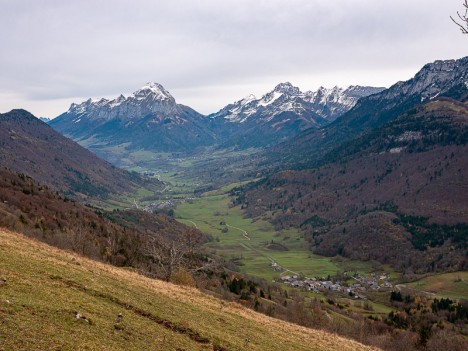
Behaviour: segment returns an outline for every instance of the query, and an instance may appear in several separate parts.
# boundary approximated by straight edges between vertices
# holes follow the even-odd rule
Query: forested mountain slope
[[[26,174],[43,183],[51,186],[69,196],[85,198],[91,197],[106,198],[111,194],[116,194],[134,191],[145,183],[138,174],[125,171],[117,168],[93,154],[93,153],[57,132],[49,126],[24,110],[14,110],[8,113],[0,114],[0,165],[14,171]]]
[[[412,109],[395,120],[331,151],[326,156],[330,162],[321,167],[300,171],[283,171],[266,178],[264,182],[238,194],[238,199],[252,217],[261,216],[268,218],[279,228],[293,226],[305,229],[315,252],[332,256],[338,254],[361,259],[373,259],[392,264],[400,270],[411,268],[422,272],[437,269],[463,269],[467,264],[464,254],[467,246],[468,220],[467,185],[468,153],[468,107],[466,103],[450,99],[439,99]]]

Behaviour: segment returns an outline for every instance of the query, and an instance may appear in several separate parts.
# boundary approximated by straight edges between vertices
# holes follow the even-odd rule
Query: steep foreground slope
[[[196,290],[146,278],[130,271],[106,265],[50,247],[9,231],[0,229],[0,346],[2,350],[184,350],[371,350],[372,348],[324,332],[308,329],[267,317],[251,311],[237,304],[224,302],[202,294]]]
[[[184,225],[162,214],[151,214],[133,210],[108,212],[95,208],[89,207],[62,197],[55,191],[23,174],[17,174],[6,169],[0,168],[0,226],[29,236],[59,248],[73,251],[94,259],[120,266],[144,267],[154,274],[158,274],[148,258],[144,253],[149,241],[179,241],[183,243],[187,241],[187,236],[190,232],[199,238],[203,235],[199,232],[195,232]]]

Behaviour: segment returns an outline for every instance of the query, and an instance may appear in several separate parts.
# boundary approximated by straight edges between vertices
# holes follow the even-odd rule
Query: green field
[[[244,218],[243,210],[239,207],[232,207],[229,191],[237,187],[259,179],[242,180],[240,173],[243,158],[255,152],[255,149],[240,152],[232,150],[222,152],[208,151],[197,157],[180,157],[167,153],[155,153],[143,150],[126,152],[127,144],[107,148],[106,152],[116,155],[126,155],[121,161],[127,164],[125,168],[141,172],[146,171],[154,172],[163,183],[162,189],[141,189],[135,194],[108,201],[107,209],[134,207],[134,200],[141,206],[151,203],[172,199],[176,202],[175,217],[181,222],[190,226],[195,226],[204,232],[211,235],[214,239],[206,245],[212,252],[236,263],[239,271],[254,276],[263,278],[269,281],[283,275],[302,274],[309,277],[323,277],[332,276],[341,271],[353,271],[365,275],[374,270],[372,263],[324,257],[313,254],[309,249],[309,245],[303,238],[303,233],[296,229],[276,230],[267,220]],[[218,166],[218,171],[214,171],[219,177],[210,175],[212,168],[205,166],[211,162]],[[280,266],[284,270],[274,270],[273,262]],[[394,272],[385,267],[385,272],[393,274]]]
[[[468,272],[456,272],[433,275],[411,283],[407,284],[410,287],[414,289],[421,290],[433,293],[441,297],[446,297],[454,299],[468,299]]]
[[[302,238],[300,233],[295,229],[276,231],[272,225],[266,221],[244,218],[242,211],[239,207],[230,207],[231,203],[228,195],[214,192],[205,196],[180,205],[176,208],[175,215],[177,219],[188,225],[196,225],[200,230],[213,236],[214,240],[206,245],[218,254],[230,259],[236,259],[240,264],[239,268],[241,272],[270,280],[279,276],[281,272],[273,270],[272,261],[294,273],[289,272],[284,274],[302,273],[307,276],[324,276],[336,274],[339,268],[331,259],[314,255],[307,248],[307,244]],[[290,249],[286,251],[271,250],[267,247],[272,241]],[[221,231],[225,227],[221,223],[226,223],[228,230],[225,234]]]
[[[217,254],[237,262],[240,272],[263,278],[270,281],[282,275],[302,274],[309,277],[323,277],[332,276],[341,271],[358,272],[365,275],[376,270],[371,262],[353,261],[343,258],[338,259],[315,255],[308,248],[308,244],[303,238],[302,232],[294,228],[276,231],[271,223],[261,219],[246,218],[242,209],[238,206],[233,206],[228,191],[237,186],[243,185],[248,182],[234,183],[206,193],[200,198],[190,200],[177,206],[175,213],[176,219],[189,226],[195,226],[203,232],[211,235],[214,240],[206,245]],[[396,278],[400,275],[389,267],[380,265],[392,278]],[[288,251],[275,250],[268,246],[273,243],[288,248]],[[271,262],[275,262],[286,270],[275,271]],[[228,232],[222,232],[227,226]]]

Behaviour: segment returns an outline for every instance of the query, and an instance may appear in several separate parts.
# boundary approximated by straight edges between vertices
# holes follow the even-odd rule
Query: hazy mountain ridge
[[[304,93],[289,83],[281,83],[260,99],[256,99],[252,96],[229,105],[216,113],[206,117],[186,106],[177,103],[170,93],[162,85],[155,83],[148,83],[128,97],[121,95],[114,99],[89,99],[79,104],[72,104],[67,112],[48,123],[65,135],[88,146],[99,155],[102,145],[113,145],[131,143],[127,147],[132,150],[140,148],[159,151],[192,152],[195,148],[217,145],[244,148],[252,146],[265,146],[279,143],[296,135],[307,128],[324,126],[355,105],[359,98],[383,90],[379,88],[353,86],[346,89],[336,87],[332,89],[321,88],[317,91]]]

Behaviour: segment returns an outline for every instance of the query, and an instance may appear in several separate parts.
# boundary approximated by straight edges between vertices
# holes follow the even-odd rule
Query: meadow
[[[301,274],[312,277],[324,277],[335,274],[341,269],[329,258],[314,255],[309,249],[300,232],[294,229],[276,231],[271,223],[258,219],[245,218],[239,206],[233,207],[229,196],[225,193],[213,192],[177,206],[174,216],[181,222],[191,226],[196,225],[198,229],[211,235],[214,240],[206,245],[212,250],[220,255],[238,262],[240,271],[247,274],[270,280],[279,277],[280,272],[274,270],[272,266],[273,261],[279,265],[291,271],[287,274]],[[269,249],[273,246],[281,249]],[[275,243],[280,245],[269,245]]]
[[[468,299],[468,272],[465,271],[461,272],[457,272],[438,274],[429,276],[408,284],[407,285],[413,289],[420,290],[436,294],[439,298],[442,297],[454,299]]]

